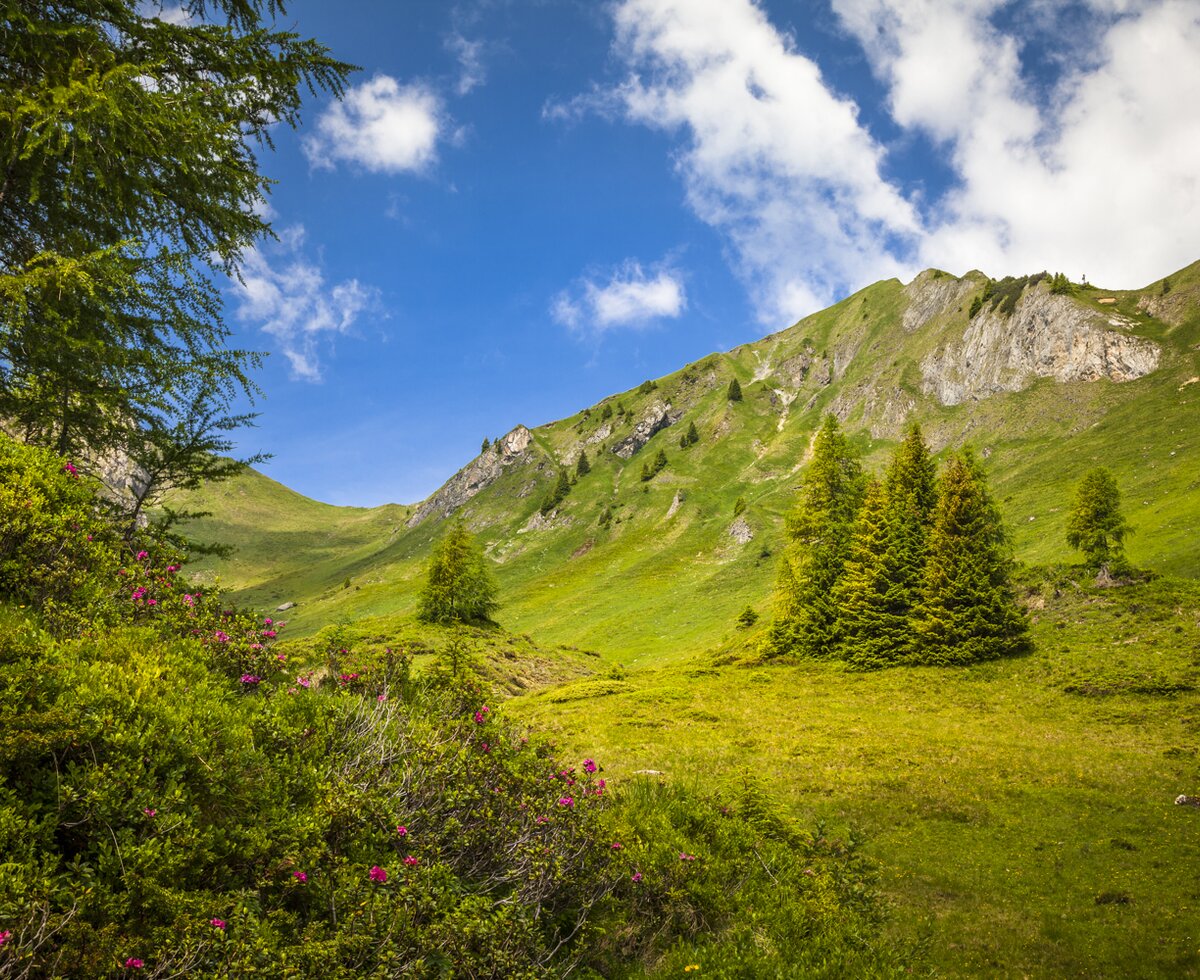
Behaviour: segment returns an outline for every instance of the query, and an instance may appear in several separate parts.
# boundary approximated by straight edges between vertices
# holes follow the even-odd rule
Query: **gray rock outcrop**
[[[629,436],[615,444],[611,451],[623,459],[628,460],[635,454],[658,432],[678,422],[683,414],[682,410],[673,410],[671,404],[656,401],[650,405],[642,419],[637,423]]]
[[[530,432],[524,425],[518,425],[459,471],[430,497],[420,504],[405,526],[412,528],[433,514],[448,517],[479,493],[497,480],[507,468],[528,458],[528,449],[533,440]]]
[[[1053,295],[1044,284],[1025,290],[1010,317],[987,306],[969,324],[961,339],[930,352],[921,362],[922,390],[946,406],[999,393],[1021,391],[1037,378],[1052,378],[1061,382],[1107,380],[1122,382],[1142,377],[1157,368],[1161,351],[1151,342],[1114,329],[1114,321],[1061,295]]]

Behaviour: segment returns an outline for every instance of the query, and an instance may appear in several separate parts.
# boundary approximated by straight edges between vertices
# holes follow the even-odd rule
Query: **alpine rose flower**
[[[388,876],[386,870],[377,865],[371,868],[369,872],[369,877],[371,881],[380,884],[386,883]]]

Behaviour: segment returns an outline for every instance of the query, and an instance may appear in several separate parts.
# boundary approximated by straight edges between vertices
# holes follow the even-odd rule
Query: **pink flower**
[[[386,870],[377,865],[371,868],[369,872],[369,878],[372,882],[380,884],[386,883],[388,876]]]
[[[229,636],[221,630],[215,630],[213,636],[213,638],[220,643],[225,643],[229,642]]]
[[[544,816],[540,816],[536,818],[536,823],[540,825],[545,824],[549,822],[548,818]]]
[[[293,878],[300,883],[306,883],[308,879],[307,874],[303,871],[296,871],[291,874]]]
[[[277,632],[273,630],[265,630],[260,634],[266,638],[274,638],[277,636]]]
[[[598,767],[592,759],[586,759],[583,763],[583,768],[586,773],[591,774],[595,773]]]
[[[2,947],[8,942],[11,937],[11,931],[5,930],[0,932],[0,947]]]
[[[77,468],[69,462],[63,464],[63,472],[67,473],[71,476],[77,478],[78,474]]]
[[[142,959],[135,957],[130,957],[125,961],[124,966],[128,969],[140,969],[144,967],[144,962]]]
[[[563,807],[570,808],[574,806],[574,799],[570,796],[564,796],[558,800],[558,805]]]
[[[261,683],[261,677],[253,674],[242,674],[239,681],[244,685],[248,685],[252,686]]]
[[[131,597],[134,601],[142,598],[146,595],[147,590],[143,587],[138,587],[131,592]]]
[[[151,598],[147,600],[147,606],[154,606],[158,604],[158,599]]]
[[[226,922],[219,918],[212,918],[209,924],[218,929],[224,931],[226,928]]]
[[[153,808],[144,808],[142,812],[146,816],[150,818],[154,818],[157,814],[157,810]]]
[[[631,877],[631,882],[638,883],[642,881],[642,876],[641,872],[635,872]]]
[[[173,573],[179,571],[180,566],[176,564],[171,564],[166,567],[166,572]]]
[[[396,828],[396,832],[398,836],[403,837],[407,836],[408,832],[407,828],[403,825],[398,825]]]
[[[419,860],[416,856],[409,855],[404,858],[403,863],[407,866],[415,866],[419,864]]]
[[[387,701],[387,695],[382,693],[377,696],[377,701],[382,703]]]
[[[306,675],[301,675],[297,677],[296,682],[301,686],[305,688],[309,688],[311,684],[310,678]]]
[[[148,552],[144,550],[140,550],[136,555],[136,560],[146,560],[149,556]]]
[[[696,856],[681,851],[679,858],[681,861],[690,862],[696,860]]]
[[[184,594],[182,597],[183,602],[190,607],[194,606],[195,602],[195,596],[192,594]]]
[[[614,851],[618,851],[622,849],[623,845],[619,842],[613,842],[610,848]]]
[[[273,621],[271,618],[268,617],[264,619],[264,624],[268,626],[272,625]]]

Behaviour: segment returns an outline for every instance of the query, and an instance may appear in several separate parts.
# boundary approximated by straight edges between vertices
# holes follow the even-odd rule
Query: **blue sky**
[[[835,0],[831,3],[736,0],[492,0],[372,2],[290,2],[284,24],[327,43],[337,56],[362,66],[343,102],[312,100],[302,130],[281,132],[262,166],[276,181],[269,214],[280,239],[248,256],[243,282],[227,291],[229,320],[240,346],[269,351],[259,427],[242,436],[241,449],[275,453],[264,472],[307,495],[339,504],[409,503],[427,495],[478,451],[480,439],[555,419],[709,353],[760,337],[873,281],[935,265],[958,274],[977,267],[995,276],[1051,269],[1113,287],[1138,287],[1200,257],[1200,5],[1192,1]]]

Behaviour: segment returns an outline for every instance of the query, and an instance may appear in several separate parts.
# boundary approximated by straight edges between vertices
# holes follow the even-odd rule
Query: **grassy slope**
[[[648,402],[667,396],[687,413],[628,463],[590,446],[593,471],[575,487],[551,529],[521,532],[556,473],[600,423],[600,408],[537,429],[535,462],[511,471],[464,509],[498,566],[505,628],[550,643],[601,651],[603,659],[567,652],[560,670],[532,651],[528,677],[509,690],[552,688],[510,701],[506,710],[558,731],[566,747],[604,759],[615,786],[633,769],[649,768],[700,783],[734,780],[743,766],[764,773],[802,816],[864,827],[895,906],[894,930],[907,941],[930,936],[930,966],[949,975],[1113,976],[1200,975],[1195,868],[1200,862],[1200,823],[1194,810],[1170,805],[1177,792],[1198,792],[1200,593],[1192,582],[1167,579],[1126,591],[1046,590],[1032,657],[959,671],[897,670],[863,676],[817,664],[765,669],[717,666],[711,652],[744,642],[732,620],[748,603],[766,615],[777,544],[811,434],[833,400],[899,390],[915,397],[926,432],[939,448],[969,439],[981,448],[1021,559],[1039,564],[1069,559],[1062,539],[1071,487],[1085,469],[1101,463],[1116,472],[1136,534],[1129,544],[1133,562],[1173,576],[1200,577],[1198,434],[1193,423],[1200,370],[1200,302],[1173,327],[1137,314],[1138,293],[1118,294],[1118,306],[1164,347],[1161,370],[1127,385],[1038,383],[1027,391],[950,409],[920,397],[916,363],[954,322],[906,336],[895,327],[904,299],[895,283],[880,283],[782,333],[660,379],[656,392],[615,395],[638,419]],[[255,473],[209,494],[209,534],[244,546],[239,561],[221,568],[244,600],[268,606],[296,598],[289,632],[305,635],[338,620],[357,621],[363,636],[376,643],[412,639],[410,614],[437,520],[405,531],[406,509],[346,510],[305,501]],[[810,373],[786,417],[755,369],[807,348],[817,354],[858,352],[842,377],[826,388]],[[856,410],[847,425],[876,469],[892,443],[870,437],[871,413]],[[727,534],[736,498],[744,495],[756,540],[739,546]],[[648,485],[640,481],[641,464],[662,445],[671,465]],[[1200,265],[1172,277],[1177,294],[1200,291]],[[688,421],[695,421],[703,441],[685,452],[677,446]],[[723,393],[733,375],[741,381],[747,400],[729,406]],[[603,530],[595,519],[608,504],[619,519]]]
[[[912,398],[930,439],[938,448],[971,441],[989,453],[987,464],[1022,561],[1039,562],[1068,560],[1063,534],[1071,487],[1088,467],[1103,463],[1115,472],[1137,532],[1128,545],[1133,562],[1164,573],[1200,576],[1200,543],[1190,531],[1200,508],[1200,432],[1192,423],[1200,386],[1183,384],[1200,372],[1200,302],[1191,304],[1192,318],[1175,329],[1137,312],[1138,291],[1120,294],[1117,308],[1138,320],[1137,332],[1163,344],[1163,366],[1148,377],[1124,384],[1039,382],[1023,392],[947,409],[918,392],[919,358],[947,337],[960,334],[967,314],[957,311],[910,335],[897,326],[906,301],[898,282],[875,285],[779,334],[698,363],[660,380],[655,391],[612,396],[638,419],[652,401],[668,400],[686,412],[680,423],[658,434],[628,462],[590,445],[593,470],[574,488],[550,529],[522,531],[555,478],[557,464],[573,465],[582,442],[602,425],[600,407],[536,429],[532,462],[513,468],[461,510],[496,560],[506,627],[554,642],[592,647],[629,664],[674,659],[717,642],[748,603],[767,614],[776,551],[808,444],[823,411],[836,402],[857,404],[846,424],[877,469],[892,443],[869,436],[881,426],[868,407],[896,392]],[[199,503],[216,513],[199,532],[242,547],[237,558],[218,567],[240,601],[269,608],[289,599],[301,602],[291,622],[302,633],[334,620],[374,616],[403,618],[412,612],[428,547],[442,529],[437,519],[406,530],[407,508],[338,509],[300,498],[255,473],[207,492]],[[850,364],[832,385],[823,385],[814,367],[788,410],[756,370],[805,351]],[[727,535],[737,497],[745,496],[755,541],[741,546]],[[648,485],[640,481],[642,462],[664,447],[671,464]],[[1200,264],[1172,277],[1177,297],[1200,288]],[[729,404],[724,391],[735,375],[744,387],[745,402]],[[682,451],[677,439],[695,421],[702,442]],[[618,516],[607,530],[596,523],[605,505]],[[610,445],[633,427],[628,420],[603,442]],[[673,517],[666,516],[678,492],[683,500]],[[1099,292],[1082,294],[1081,302],[1094,304]]]

